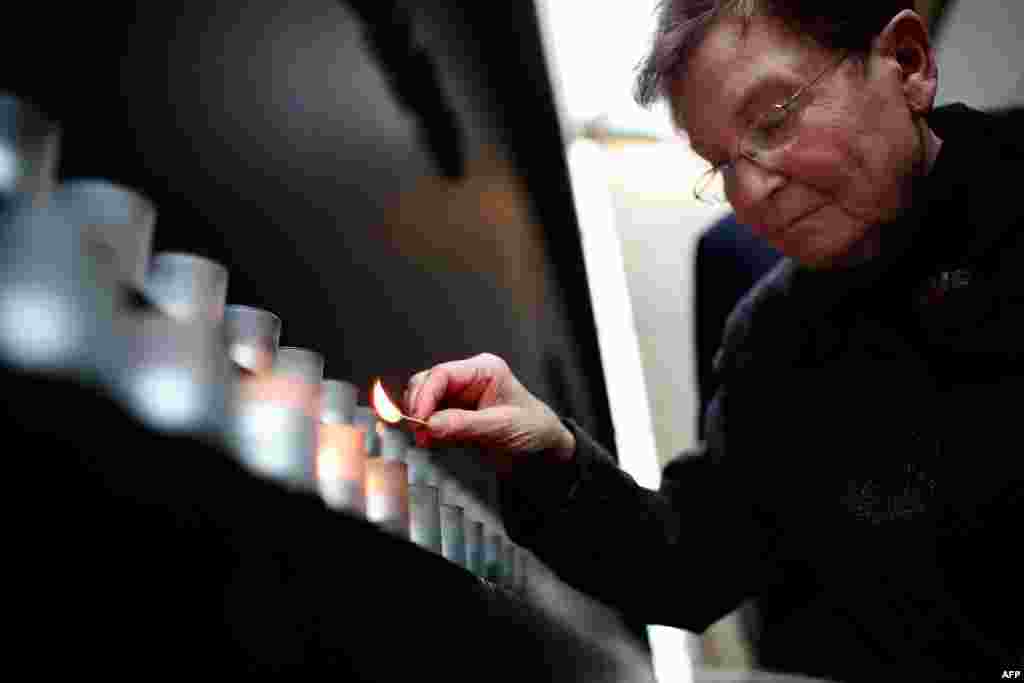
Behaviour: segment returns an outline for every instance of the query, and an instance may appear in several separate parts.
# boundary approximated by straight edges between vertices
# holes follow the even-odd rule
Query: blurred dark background
[[[612,446],[611,423],[563,149],[532,3],[461,4],[444,0],[356,5],[319,0],[299,0],[283,4],[225,0],[169,4],[116,2],[66,8],[20,8],[10,13],[9,32],[26,38],[4,42],[2,88],[33,101],[63,126],[61,177],[103,177],[139,190],[159,208],[154,251],[184,250],[222,261],[230,270],[228,301],[267,308],[284,319],[282,344],[311,348],[326,355],[326,377],[350,380],[364,388],[380,374],[397,390],[410,374],[436,362],[488,351],[504,356],[530,389]],[[431,96],[419,70],[412,79],[385,69],[364,38],[370,15],[381,24],[376,35],[409,46],[395,26],[407,19],[412,40],[436,66],[444,106],[455,114],[458,146],[432,151],[415,114],[396,94],[395,84],[413,84],[411,105],[419,109]],[[465,176],[447,179],[439,164],[445,156],[460,155]]]

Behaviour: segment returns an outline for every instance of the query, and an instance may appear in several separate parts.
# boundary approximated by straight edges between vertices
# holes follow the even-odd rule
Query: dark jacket
[[[1020,396],[1024,395],[1024,206],[1014,195],[1024,164],[1024,146],[1015,117],[983,114],[958,105],[935,110],[928,122],[945,143],[931,173],[919,183],[913,211],[883,229],[883,255],[862,266],[839,271],[810,271],[786,258],[756,286],[731,315],[716,363],[722,384],[707,417],[708,452],[667,468],[659,492],[644,490],[613,465],[600,446],[573,424],[578,446],[574,464],[545,471],[542,488],[526,482],[534,471],[502,485],[503,514],[513,539],[531,549],[571,584],[646,621],[701,631],[748,597],[760,598],[767,650],[775,654],[762,668],[806,673],[844,681],[865,680],[993,680],[1005,669],[1024,669],[1020,558],[1024,459],[1017,452]]]
[[[703,427],[706,411],[717,390],[718,378],[713,369],[713,358],[719,346],[727,318],[737,303],[781,258],[780,252],[754,235],[730,213],[718,221],[703,233],[698,241],[694,269],[694,303],[695,323],[694,328],[697,363],[697,388],[699,405],[698,434],[703,440]]]

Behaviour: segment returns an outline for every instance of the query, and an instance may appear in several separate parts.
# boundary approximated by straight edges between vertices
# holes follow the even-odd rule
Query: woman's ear
[[[926,23],[919,15],[910,10],[904,10],[894,16],[874,41],[872,50],[876,57],[891,61],[897,69],[908,107],[914,114],[924,114],[931,110],[937,89],[938,79],[938,70]]]

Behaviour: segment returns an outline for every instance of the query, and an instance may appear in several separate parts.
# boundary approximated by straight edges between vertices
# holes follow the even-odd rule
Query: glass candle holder
[[[462,568],[469,569],[466,550],[466,542],[464,509],[460,506],[442,503],[440,507],[440,513],[442,544],[442,556]]]
[[[273,368],[275,375],[293,377],[314,388],[318,396],[322,385],[325,362],[323,355],[308,349],[287,346],[278,348]]]
[[[106,280],[83,249],[81,231],[73,219],[55,206],[35,207],[21,203],[9,206],[0,225],[0,355],[8,364],[42,373],[51,373],[112,386],[124,361],[123,336],[116,327],[117,299],[113,283]]]
[[[321,422],[331,424],[353,424],[356,410],[358,394],[358,386],[349,382],[329,379],[322,382],[322,390]]]
[[[278,316],[268,311],[243,305],[227,305],[224,312],[223,330],[229,358],[239,367],[252,374],[264,374],[272,371],[279,345],[282,323]]]
[[[364,432],[364,441],[366,450],[369,457],[378,457],[381,453],[381,446],[380,435],[377,429],[379,421],[374,411],[370,408],[366,406],[356,406],[355,412],[353,416],[353,424]]]
[[[485,535],[484,560],[484,578],[496,583],[502,583],[502,567],[504,559],[504,550],[503,537],[499,532],[489,529]]]
[[[223,440],[230,425],[235,388],[229,363],[224,355],[222,340],[217,330],[207,325],[181,322],[158,315],[137,316],[126,323],[127,351],[119,383],[121,396],[133,413],[152,428],[167,433],[200,435]]]
[[[517,561],[517,547],[507,538],[503,538],[503,546],[502,569],[501,576],[503,585],[511,590],[515,590],[517,581],[516,571]]]
[[[60,127],[29,102],[6,93],[0,93],[0,199],[5,205],[20,199],[29,205],[40,206],[46,202],[55,185],[61,133]]]
[[[409,539],[410,519],[410,511],[407,468],[405,462],[379,457],[371,457],[366,462],[366,518],[388,532],[405,539]]]
[[[222,265],[209,259],[192,254],[169,252],[155,254],[148,269],[145,285],[145,292],[157,307],[167,315],[180,320],[202,320],[217,324],[223,320],[228,282],[228,270]]]
[[[319,397],[324,361],[320,354],[304,349],[283,346],[276,355],[274,365],[269,374],[243,383],[237,430],[239,451],[244,463],[256,472],[293,488],[316,493],[318,486],[316,468],[319,438]]]
[[[410,539],[419,546],[437,554],[441,554],[443,541],[441,521],[440,502],[440,492],[438,487],[420,484],[412,484],[408,486],[410,515]]]
[[[467,569],[475,575],[482,578],[485,576],[485,539],[484,522],[465,516],[465,534]]]
[[[94,179],[78,179],[62,183],[53,194],[52,201],[60,203],[65,211],[74,216],[82,231],[87,248],[101,267],[109,272],[114,281],[144,290],[156,218],[156,207],[146,197],[130,189],[104,180]]]
[[[363,432],[350,424],[321,424],[317,461],[317,478],[321,496],[329,508],[344,511],[359,517],[366,517],[366,502],[365,497],[367,466],[367,456],[364,445]]]
[[[377,421],[374,428],[378,435],[380,443],[380,456],[386,459],[398,460],[406,463],[406,457],[410,442],[406,432],[399,427],[385,423],[381,421]]]

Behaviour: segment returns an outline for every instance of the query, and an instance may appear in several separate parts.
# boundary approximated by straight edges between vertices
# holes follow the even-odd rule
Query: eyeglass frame
[[[741,158],[745,158],[755,163],[760,163],[756,156],[743,151],[742,147],[743,141],[749,137],[750,131],[756,128],[774,114],[782,114],[781,123],[791,114],[791,109],[807,91],[840,66],[849,57],[850,52],[844,50],[838,59],[824,68],[818,75],[809,82],[805,84],[781,103],[773,105],[771,109],[759,115],[751,125],[746,128],[740,139],[740,152],[731,159],[713,166],[702,173],[695,182],[693,190],[694,198],[704,203],[721,203],[709,200],[701,196],[701,188],[709,187],[716,174],[722,173],[724,179],[725,169],[735,166]],[[789,142],[796,139],[796,134]]]

